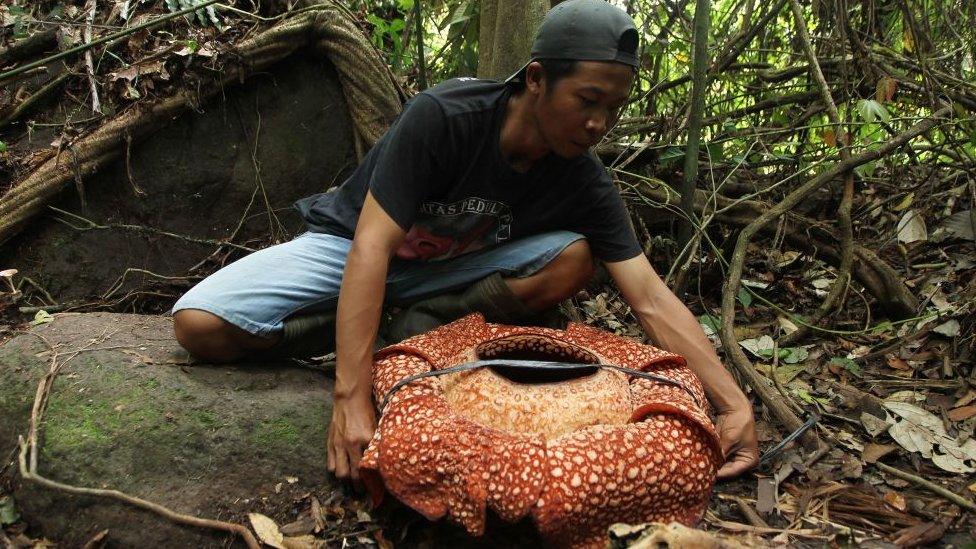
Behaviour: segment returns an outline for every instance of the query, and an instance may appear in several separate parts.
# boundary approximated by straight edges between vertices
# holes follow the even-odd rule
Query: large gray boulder
[[[107,313],[56,315],[54,321],[7,341],[0,348],[0,456],[11,457],[19,434],[25,434],[38,381],[49,369],[52,358],[48,343],[58,352],[57,359],[66,362],[55,380],[41,430],[38,473],[50,479],[79,486],[116,489],[166,506],[178,512],[244,523],[248,512],[261,512],[287,523],[290,517],[279,515],[310,492],[324,500],[332,488],[326,472],[325,437],[331,410],[331,380],[321,372],[286,364],[219,366],[193,364],[172,337],[171,318]],[[14,483],[16,504],[36,534],[59,540],[66,547],[80,546],[95,533],[108,528],[111,547],[226,547],[228,535],[177,525],[135,507],[100,498],[65,495],[21,480],[14,465],[5,474]]]

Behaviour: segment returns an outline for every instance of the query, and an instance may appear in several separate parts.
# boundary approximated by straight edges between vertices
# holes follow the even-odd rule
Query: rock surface
[[[37,382],[50,368],[53,348],[64,365],[55,379],[42,426],[38,473],[50,479],[79,486],[114,489],[158,503],[179,512],[228,521],[241,521],[249,511],[272,514],[309,493],[322,494],[331,490],[325,467],[325,435],[331,409],[331,380],[318,371],[285,364],[218,366],[192,364],[173,338],[170,318],[106,313],[56,315],[54,321],[7,341],[0,349],[0,457],[12,456],[18,435],[26,433]],[[110,547],[227,547],[227,534],[178,525],[131,506],[100,498],[71,496],[21,481],[14,465],[4,474],[14,482],[16,503],[31,527],[69,547],[81,546],[95,533],[108,528]]]

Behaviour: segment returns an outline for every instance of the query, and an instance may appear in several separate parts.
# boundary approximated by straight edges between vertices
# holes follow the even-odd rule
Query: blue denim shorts
[[[332,235],[307,232],[289,242],[259,250],[221,269],[196,285],[177,301],[171,312],[187,309],[203,309],[253,334],[265,337],[283,329],[282,321],[291,315],[335,309],[347,255],[351,246],[351,240]],[[532,275],[558,256],[567,246],[585,237],[575,232],[555,231],[521,239],[443,261],[429,262],[392,259],[388,273],[385,298],[387,304],[401,306],[420,299],[457,290],[497,272],[507,277],[523,277]]]

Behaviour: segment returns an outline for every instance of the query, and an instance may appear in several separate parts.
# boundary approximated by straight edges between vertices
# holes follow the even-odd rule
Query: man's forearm
[[[635,312],[643,327],[655,344],[666,350],[682,355],[687,361],[689,366],[701,380],[711,403],[720,411],[725,411],[744,403],[744,395],[717,356],[710,341],[705,335],[696,318],[678,298],[665,287],[662,291],[657,293],[652,305]]]
[[[366,398],[372,394],[372,361],[373,347],[381,316],[389,258],[380,253],[364,250],[354,244],[348,255],[339,295],[337,311],[336,342],[337,359],[335,393],[336,397]]]

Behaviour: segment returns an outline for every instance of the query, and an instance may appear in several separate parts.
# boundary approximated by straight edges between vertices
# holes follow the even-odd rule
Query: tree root
[[[19,466],[21,475],[24,479],[41,485],[47,488],[75,495],[100,497],[118,500],[152,512],[176,523],[197,527],[221,530],[241,537],[250,549],[260,549],[260,545],[252,533],[243,525],[208,519],[204,519],[175,512],[167,508],[143,499],[131,496],[117,490],[85,488],[60,483],[46,478],[27,469],[26,458],[28,445],[21,437],[20,442]]]
[[[9,47],[0,49],[0,66],[5,66],[54,48],[57,44],[57,29],[50,29],[30,36],[14,43]]]
[[[873,252],[855,243],[852,247],[853,257],[851,271],[853,278],[866,288],[888,314],[897,320],[916,315],[917,301],[896,271]],[[787,225],[785,229],[785,239],[795,248],[826,261],[836,267],[841,265],[841,253],[834,245],[826,243],[810,234],[816,222],[791,213],[789,218],[793,226]],[[758,201],[738,201],[716,194],[715,201],[721,209],[738,202],[732,209],[717,214],[715,219],[720,222],[745,228],[769,207]],[[663,186],[644,181],[637,185],[638,192],[645,198],[664,204],[675,204],[679,197],[675,192]],[[707,204],[711,209],[709,192],[698,189],[695,198],[695,211],[701,217]],[[826,230],[830,239],[839,240],[838,235],[817,224],[817,229]],[[655,215],[643,214],[648,220],[660,218],[659,210],[653,209]],[[776,228],[767,226],[762,228],[760,232],[772,235]],[[638,207],[651,211],[650,206],[638,203]]]
[[[144,109],[131,109],[69,146],[75,161],[67,163],[58,154],[42,164],[0,199],[0,244],[11,238],[51,200],[75,179],[83,179],[122,155],[126,148],[127,137],[137,142],[190,108],[220,93],[222,88],[264,69],[303,48],[308,48],[334,63],[357,132],[368,145],[374,144],[399,112],[401,97],[388,69],[351,18],[337,5],[330,3],[310,7],[300,15],[284,21],[239,45],[226,59],[225,69],[217,80],[201,88],[196,96],[178,95],[164,99]]]
[[[742,230],[737,240],[726,281],[723,287],[720,335],[727,354],[741,377],[753,388],[764,404],[784,427],[792,431],[798,429],[802,423],[784,401],[758,372],[739,346],[733,330],[735,311],[735,298],[740,286],[744,266],[747,247],[752,238],[760,229],[789,211],[805,197],[828,182],[854,168],[881,157],[899,148],[912,139],[935,127],[941,119],[952,112],[951,107],[945,107],[877,148],[836,163],[790,193],[780,202],[767,210]],[[803,438],[803,445],[813,450],[821,444],[815,432],[809,431]]]
[[[197,527],[221,530],[241,537],[249,549],[260,549],[260,545],[250,530],[239,524],[200,518],[175,512],[161,505],[139,498],[131,496],[117,490],[88,488],[69,485],[45,478],[37,473],[39,449],[38,436],[39,429],[54,380],[64,365],[81,353],[90,350],[100,350],[92,347],[98,343],[112,336],[106,332],[96,338],[89,340],[85,346],[67,353],[67,358],[60,360],[60,353],[46,338],[33,332],[28,332],[42,341],[47,347],[51,355],[49,370],[39,382],[32,407],[27,439],[19,437],[19,454],[18,458],[19,472],[23,479],[43,486],[47,488],[75,495],[100,497],[114,499],[152,512],[176,523]]]

